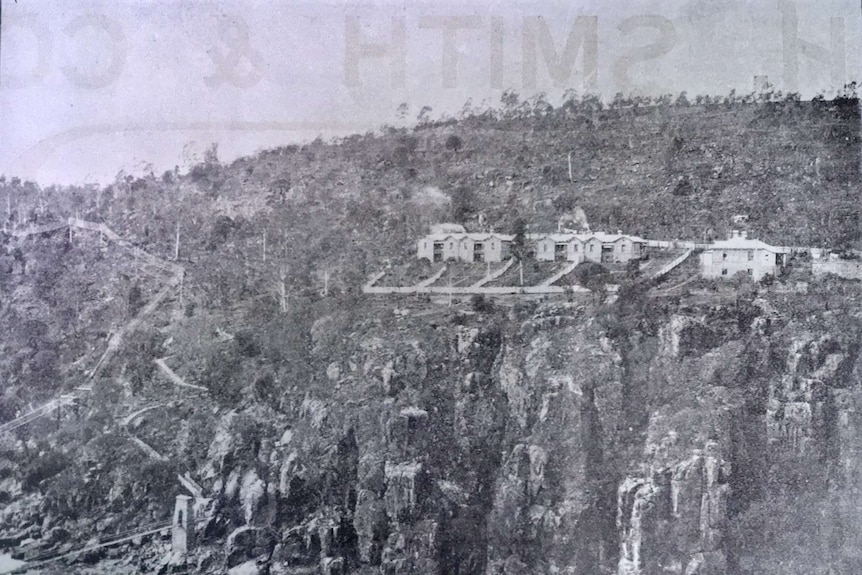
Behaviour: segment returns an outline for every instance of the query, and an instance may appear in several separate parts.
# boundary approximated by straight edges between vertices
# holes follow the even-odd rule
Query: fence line
[[[420,282],[416,287],[424,287],[429,286],[436,282],[443,274],[447,270],[448,266],[444,265],[434,274],[428,278]]]
[[[662,277],[680,265],[690,257],[694,250],[693,249],[689,249],[681,255],[659,269],[652,277],[653,279],[657,279]]]
[[[149,457],[158,461],[164,462],[169,460],[160,453],[148,444],[143,441],[134,435],[129,435],[131,441],[140,447]]]
[[[484,277],[470,287],[478,288],[498,278],[511,268],[515,262],[515,258],[509,258],[505,264],[505,265],[489,274]]]
[[[153,360],[160,369],[161,369],[168,379],[178,386],[203,391],[210,392],[209,388],[202,386],[187,383],[166,364],[163,358]]]
[[[548,278],[542,281],[539,285],[542,286],[550,286],[569,273],[571,273],[581,262],[571,262],[560,270]]]
[[[590,293],[589,289],[577,285],[567,286],[540,285],[532,286],[506,286],[488,287],[428,286],[424,287],[418,286],[401,286],[391,287],[381,286],[363,287],[363,294],[415,294],[466,295],[505,295],[528,294],[561,294],[570,292],[577,293]]]
[[[171,527],[171,522],[169,521],[159,525],[161,527],[144,530],[113,540],[89,546],[52,557],[34,562],[28,562],[24,565],[10,572],[12,574],[24,574],[31,570],[52,562],[69,558],[91,551],[132,541],[135,539],[155,534],[162,532]]]
[[[136,247],[130,242],[122,238],[104,223],[92,222],[75,217],[68,217],[65,222],[46,224],[39,226],[31,225],[26,228],[9,232],[13,237],[20,238],[55,231],[63,228],[72,227],[99,232],[119,245],[135,250],[136,255],[141,257],[148,263],[162,270],[173,272],[172,276],[164,287],[128,322],[118,331],[110,336],[106,349],[87,376],[87,381],[93,380],[110,360],[119,348],[125,335],[137,329],[148,315],[154,311],[167,297],[171,291],[182,281],[185,270],[181,265],[165,261]],[[52,400],[20,417],[0,425],[0,434],[12,431],[50,413],[62,405],[67,405],[75,400],[75,394],[68,394]]]

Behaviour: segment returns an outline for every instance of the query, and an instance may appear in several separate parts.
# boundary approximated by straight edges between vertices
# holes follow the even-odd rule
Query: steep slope
[[[76,549],[88,541],[169,519],[186,472],[213,500],[187,567],[194,572],[218,574],[237,567],[262,573],[484,573],[659,574],[852,572],[860,546],[852,527],[860,519],[856,510],[860,334],[859,287],[851,282],[812,279],[807,295],[741,289],[737,297],[651,297],[644,286],[627,285],[610,305],[586,295],[572,301],[453,303],[452,308],[413,298],[362,298],[357,288],[388,260],[411,259],[415,236],[430,222],[455,217],[475,226],[477,212],[502,229],[520,215],[549,228],[573,202],[584,206],[592,222],[637,233],[670,237],[721,233],[734,213],[749,213],[753,231],[774,243],[850,245],[857,240],[858,118],[855,100],[831,102],[596,108],[583,102],[546,113],[502,111],[418,128],[272,151],[225,166],[211,158],[188,174],[121,178],[107,189],[44,190],[9,181],[0,192],[15,197],[6,224],[51,222],[73,213],[109,223],[138,246],[181,263],[187,272],[182,284],[129,336],[75,408],[4,437],[0,454],[0,543],[30,555]],[[156,294],[165,279],[138,273],[133,253],[104,251],[96,235],[67,245],[62,233],[20,241],[6,238],[0,262],[0,367],[6,380],[0,419],[81,382],[113,332]],[[168,541],[157,538],[83,556],[107,569],[167,570]],[[208,392],[167,379],[154,361],[160,357],[183,380]],[[457,130],[466,146],[446,150],[445,138]],[[575,150],[571,183],[565,158]]]

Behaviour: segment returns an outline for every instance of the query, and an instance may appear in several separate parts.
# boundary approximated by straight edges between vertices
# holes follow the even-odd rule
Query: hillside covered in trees
[[[432,222],[452,220],[477,228],[477,216],[482,213],[486,227],[509,232],[520,216],[536,231],[554,231],[558,218],[577,206],[585,210],[592,227],[663,239],[725,237],[734,215],[748,215],[751,235],[777,245],[810,245],[831,248],[858,247],[859,112],[856,97],[807,101],[771,94],[754,97],[667,97],[656,101],[619,98],[606,105],[591,97],[569,99],[555,108],[540,97],[522,102],[513,94],[506,94],[499,109],[475,110],[467,106],[460,119],[427,120],[412,128],[384,128],[380,133],[351,136],[327,143],[320,140],[267,151],[226,164],[220,163],[215,146],[185,175],[175,171],[135,176],[119,173],[112,186],[76,188],[40,187],[13,178],[1,180],[0,197],[9,225],[75,215],[107,223],[153,253],[173,257],[179,232],[179,257],[212,276],[201,289],[218,292],[287,277],[291,286],[318,288],[325,270],[342,291],[356,285],[387,259],[409,257],[414,241]]]
[[[19,238],[0,231],[0,375],[4,382],[0,424],[38,403],[88,383],[77,408],[17,430],[0,448],[0,540],[44,552],[170,517],[179,473],[191,473],[215,501],[190,569],[213,574],[250,563],[261,574],[337,573],[333,561],[350,573],[571,573],[726,573],[806,573],[855,565],[857,509],[848,504],[862,480],[853,459],[862,431],[857,409],[862,331],[854,308],[862,295],[856,282],[812,279],[810,295],[750,287],[712,305],[652,294],[634,279],[622,287],[619,299],[439,305],[415,298],[388,299],[363,296],[360,287],[373,272],[414,258],[415,239],[435,223],[452,220],[472,229],[550,231],[581,207],[594,230],[621,230],[649,238],[721,238],[731,229],[733,216],[745,214],[750,235],[778,245],[809,245],[842,250],[862,247],[859,216],[860,115],[855,96],[809,101],[777,95],[615,100],[570,97],[559,106],[506,94],[498,110],[466,109],[458,118],[422,119],[418,125],[274,149],[224,164],[214,146],[190,170],[118,176],[109,186],[56,187],[0,178],[0,214],[7,232],[75,217],[106,224],[134,246],[122,249],[97,231],[56,231]],[[167,284],[164,275],[145,270],[138,249],[184,268],[182,282],[123,342],[92,382],[86,381],[103,349]],[[111,573],[158,570],[164,543],[138,548]],[[192,387],[177,385],[155,365],[166,361]],[[148,459],[130,437],[150,445]]]

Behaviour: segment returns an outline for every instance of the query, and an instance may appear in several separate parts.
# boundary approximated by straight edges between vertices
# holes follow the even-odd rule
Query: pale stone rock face
[[[313,427],[320,428],[327,415],[327,409],[325,404],[322,400],[306,397],[303,401],[300,410],[300,416],[309,419]]]
[[[243,508],[246,523],[250,523],[256,511],[261,504],[266,494],[266,485],[258,476],[256,470],[250,469],[243,475],[239,493],[239,497]]]
[[[261,571],[256,561],[252,560],[241,564],[229,569],[228,575],[259,575]]]

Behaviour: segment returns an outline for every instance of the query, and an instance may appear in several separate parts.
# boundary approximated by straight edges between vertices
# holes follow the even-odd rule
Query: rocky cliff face
[[[280,382],[291,391],[275,402],[249,401],[191,416],[179,408],[163,412],[161,426],[180,430],[157,447],[180,459],[212,498],[195,530],[199,545],[188,560],[197,572],[300,573],[621,574],[811,573],[826,564],[840,573],[859,543],[851,527],[860,519],[851,498],[859,479],[856,451],[862,443],[857,405],[861,322],[849,313],[757,299],[713,305],[681,305],[624,293],[615,304],[553,303],[482,314],[393,315],[352,323],[338,335],[338,355],[326,344],[311,350],[316,371],[310,382]],[[151,500],[161,487],[138,476],[101,477],[95,459],[88,479],[61,492],[48,481],[39,494],[22,495],[14,473],[7,473],[1,487],[16,501],[4,508],[6,525],[18,525],[15,542],[41,540],[46,547],[73,539],[77,528],[101,526],[83,513],[87,497],[106,522],[128,513],[131,499]],[[164,514],[161,507],[147,502],[141,512],[154,519]],[[157,553],[139,563],[158,567]],[[72,508],[82,510],[80,518],[67,517]],[[46,448],[22,445],[9,450]]]
[[[320,357],[326,368],[320,382],[302,396],[286,399],[283,408],[289,417],[266,413],[264,409],[228,412],[220,420],[199,474],[211,481],[218,500],[215,516],[208,528],[212,537],[227,536],[226,564],[229,569],[256,559],[267,561],[271,573],[288,573],[314,566],[327,573],[341,573],[366,565],[385,573],[484,572],[487,522],[506,424],[506,398],[497,380],[504,339],[499,327],[483,321],[458,326],[405,325],[405,319],[364,324],[347,336],[342,358]]]
[[[614,309],[605,316],[582,304],[543,306],[502,328],[481,325],[435,327],[435,337],[399,343],[379,336],[364,340],[344,369],[348,394],[365,385],[364,414],[353,413],[350,434],[358,446],[354,505],[341,507],[356,546],[342,552],[347,565],[379,566],[381,572],[698,574],[764,571],[764,553],[753,534],[752,513],[788,502],[802,485],[791,478],[816,461],[824,472],[804,486],[821,493],[852,480],[854,438],[852,381],[859,347],[855,319],[820,317],[777,319],[771,305],[761,300],[743,304],[659,311]],[[845,332],[835,336],[835,321],[844,322]]]
[[[858,482],[858,475],[846,472],[855,452],[860,430],[855,422],[854,377],[859,351],[858,319],[831,312],[802,314],[796,301],[780,313],[762,298],[748,304],[672,313],[645,342],[654,339],[657,344],[649,359],[625,365],[647,375],[637,384],[646,395],[642,415],[628,421],[646,420],[640,457],[631,452],[619,470],[615,536],[620,544],[614,566],[617,574],[806,573],[827,566],[841,573],[847,566],[839,548],[847,544],[842,531],[858,515],[854,507],[837,510]]]

